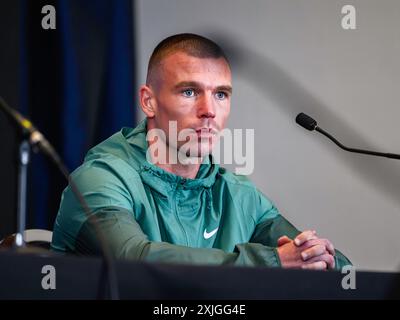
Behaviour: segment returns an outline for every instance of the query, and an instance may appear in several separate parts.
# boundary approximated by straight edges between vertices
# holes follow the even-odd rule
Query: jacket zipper
[[[188,239],[187,235],[183,226],[180,220],[178,213],[179,194],[178,191],[180,188],[179,184],[177,184],[175,191],[175,200],[176,198],[175,205],[175,215],[179,225],[181,229],[181,231],[184,236],[186,242],[186,246],[189,246]]]

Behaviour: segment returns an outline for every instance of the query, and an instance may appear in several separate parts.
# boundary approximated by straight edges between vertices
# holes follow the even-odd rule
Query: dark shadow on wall
[[[297,126],[294,119],[299,112],[304,112],[315,118],[322,127],[334,135],[342,142],[353,147],[388,152],[396,152],[396,150],[380,150],[379,146],[374,145],[368,141],[356,130],[348,125],[315,96],[295,80],[273,61],[255,52],[243,47],[232,38],[229,33],[219,34],[211,34],[213,39],[220,43],[227,53],[234,70],[270,99],[274,99],[279,107],[287,114],[288,123]],[[323,136],[314,137],[320,140],[321,147],[326,148],[330,152],[332,157],[349,167],[367,183],[373,185],[376,191],[389,197],[400,206],[400,161],[389,159],[378,158],[348,153],[339,149]],[[308,132],[299,127],[299,134],[318,134]]]

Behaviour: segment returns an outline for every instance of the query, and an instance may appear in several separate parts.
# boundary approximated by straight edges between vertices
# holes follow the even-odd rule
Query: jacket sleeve
[[[301,232],[296,228],[280,214],[274,214],[272,218],[268,218],[262,222],[257,225],[253,234],[251,238],[250,242],[258,243],[262,244],[266,246],[277,247],[277,241],[281,236],[285,235],[292,239],[294,239]],[[335,250],[335,270],[341,270],[343,266],[347,265],[351,265],[350,260],[343,255],[339,250]],[[276,210],[274,207],[270,210]]]
[[[172,244],[165,242],[157,242],[149,241],[134,218],[132,213],[124,208],[114,207],[109,207],[95,213],[97,223],[109,246],[115,258],[185,264],[192,264],[258,266],[263,266],[276,267],[280,266],[279,259],[275,248],[268,247],[258,243],[248,243],[236,245],[234,252],[226,252],[220,249],[208,248],[194,248]],[[87,220],[82,226],[75,243],[75,252],[82,255],[95,254],[99,254],[100,249],[91,223]]]

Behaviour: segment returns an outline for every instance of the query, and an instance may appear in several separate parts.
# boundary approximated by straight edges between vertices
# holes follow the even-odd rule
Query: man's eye
[[[224,92],[218,92],[216,93],[216,97],[218,100],[222,100],[226,98],[227,96],[228,95]]]
[[[194,97],[195,95],[195,91],[192,89],[187,89],[182,92],[185,97]]]

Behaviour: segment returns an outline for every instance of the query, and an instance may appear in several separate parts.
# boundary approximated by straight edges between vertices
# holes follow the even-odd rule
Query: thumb
[[[277,240],[277,243],[278,247],[283,245],[292,241],[292,240],[285,235],[281,237]]]

